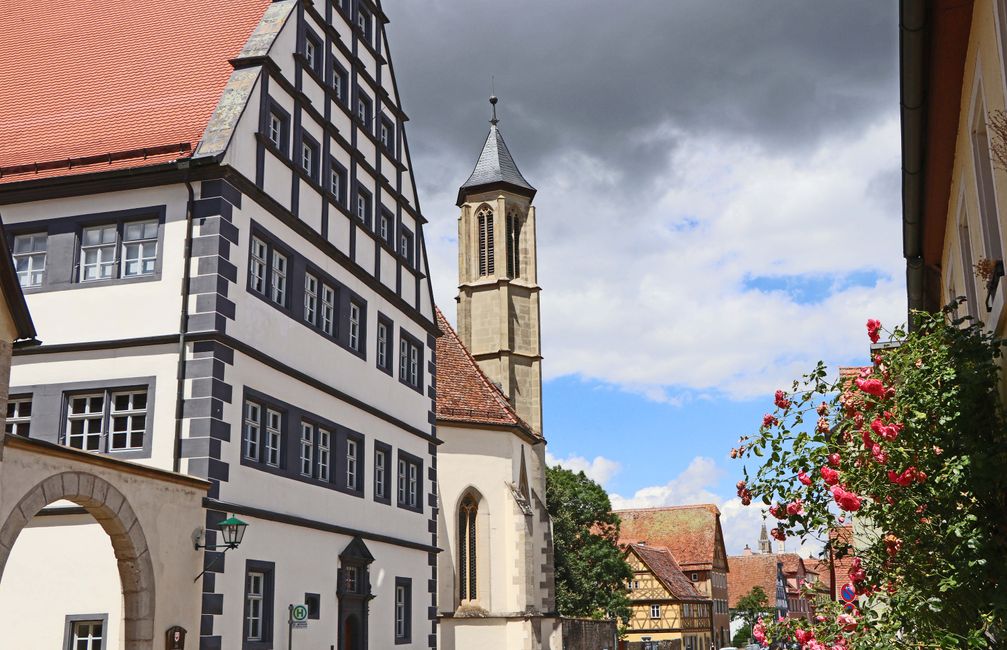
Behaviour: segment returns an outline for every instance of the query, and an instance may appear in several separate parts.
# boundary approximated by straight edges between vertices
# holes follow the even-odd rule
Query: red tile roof
[[[720,532],[718,508],[713,504],[694,505],[622,510],[614,511],[621,518],[620,533],[620,544],[626,545],[640,542],[669,548],[681,566],[696,569],[710,569],[713,565],[717,546],[723,544]]]
[[[7,0],[0,27],[0,67],[4,81],[0,86],[0,183],[154,164],[192,155],[233,70],[228,60],[238,55],[271,0],[104,0],[95,3],[76,0]]]
[[[512,426],[523,430],[526,434],[536,436],[529,425],[520,418],[503,394],[482,371],[438,307],[436,311],[436,323],[442,332],[436,343],[436,416],[438,420],[474,424],[486,424]]]
[[[776,595],[777,563],[782,560],[775,554],[751,554],[753,555],[729,556],[728,561],[730,570],[728,574],[728,595],[730,608],[735,608],[739,599],[749,594],[755,586],[761,587],[765,591],[770,607],[776,607]]]
[[[708,598],[700,593],[689,579],[685,576],[672,553],[665,547],[640,544],[634,544],[630,547],[672,596],[680,600],[708,600]]]

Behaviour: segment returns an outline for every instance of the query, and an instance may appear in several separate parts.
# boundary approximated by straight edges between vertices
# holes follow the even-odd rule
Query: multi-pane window
[[[277,148],[282,150],[283,146],[284,121],[279,115],[272,111],[269,113],[268,128],[268,137],[270,142]]]
[[[318,281],[316,277],[309,273],[305,273],[304,320],[312,325],[316,325],[317,315],[318,289]]]
[[[340,205],[345,205],[346,171],[343,167],[334,161],[330,161],[329,184],[329,190],[333,196]]]
[[[338,63],[333,62],[333,74],[332,83],[334,95],[341,103],[346,104],[347,86],[348,74]]]
[[[358,593],[359,587],[359,569],[355,566],[347,566],[343,568],[344,576],[344,587],[346,592],[351,593]]]
[[[80,281],[87,281],[113,278],[116,266],[117,230],[115,224],[83,228],[81,243],[81,252]]]
[[[266,577],[264,573],[249,571],[246,576],[246,606],[245,637],[246,641],[262,641],[264,637],[264,606]]]
[[[401,229],[399,241],[399,252],[405,259],[409,266],[413,266],[413,253],[414,249],[413,242],[413,234],[404,228]]]
[[[362,7],[358,7],[357,14],[357,26],[361,33],[362,37],[365,41],[370,42],[371,34],[370,35],[371,20],[371,16],[369,12]]]
[[[322,69],[321,62],[321,44],[316,38],[310,35],[306,35],[304,46],[304,55],[308,66],[317,73],[321,74]]]
[[[74,448],[89,451],[120,451],[142,449],[146,430],[148,398],[146,389],[68,395],[67,400],[67,421],[65,435],[65,444]]]
[[[112,393],[110,403],[111,437],[109,449],[114,451],[118,450],[139,449],[143,447],[143,439],[146,427],[147,409],[147,390],[142,390],[118,392]]]
[[[276,303],[282,306],[286,304],[286,293],[287,257],[284,255],[274,250],[272,253],[272,271],[270,275],[271,295],[271,299]]]
[[[374,465],[375,481],[375,498],[386,498],[387,490],[387,453],[384,449],[375,451]]]
[[[72,627],[71,650],[102,650],[104,637],[103,634],[103,621],[72,621]]]
[[[319,150],[318,145],[313,142],[303,138],[301,148],[301,167],[308,177],[317,182],[318,178],[318,172]]]
[[[357,489],[357,471],[358,449],[358,441],[351,439],[347,439],[346,448],[346,487],[350,489]]]
[[[364,92],[358,89],[358,95],[356,111],[357,118],[361,122],[363,127],[370,133],[371,127],[371,101],[362,93]]]
[[[410,637],[411,599],[411,587],[410,580],[406,578],[396,578],[395,589],[394,616],[394,633],[396,642],[401,643],[408,642]]]
[[[301,475],[311,477],[314,463],[314,437],[315,431],[314,426],[306,422],[301,422],[301,438],[300,442],[301,452],[300,456],[301,462]]]
[[[479,270],[480,276],[493,275],[495,271],[494,248],[494,216],[492,210],[486,207],[477,212],[478,230]]]
[[[250,284],[253,291],[261,294],[265,294],[266,273],[267,245],[263,241],[256,237],[252,237],[250,259]]]
[[[385,242],[391,245],[393,241],[392,237],[393,229],[393,216],[384,210],[382,210],[379,219],[379,234],[381,239]]]
[[[658,619],[661,617],[660,606],[659,604],[651,604],[650,619]]]
[[[419,466],[416,462],[400,458],[398,462],[398,504],[404,506],[411,508],[417,508],[419,504],[418,496],[419,492]]]
[[[279,467],[280,463],[280,448],[282,436],[282,416],[280,412],[267,408],[266,413],[265,442],[265,456],[264,461],[269,465]]]
[[[321,325],[322,331],[331,336],[335,333],[333,329],[335,310],[335,292],[333,288],[327,285],[323,285],[322,290]]]
[[[417,343],[404,335],[400,339],[400,381],[414,388],[420,388],[420,349]]]
[[[371,206],[371,194],[366,190],[362,188],[358,188],[357,192],[356,209],[356,215],[360,221],[366,224],[370,224]]]
[[[357,303],[351,302],[349,306],[349,318],[348,337],[349,347],[353,350],[360,351],[360,331],[361,309]]]
[[[7,407],[5,429],[5,433],[27,437],[30,435],[30,424],[32,408],[32,401],[31,397],[26,397],[22,398],[12,398],[8,400]]]
[[[47,253],[47,233],[35,233],[14,236],[13,258],[20,284],[24,288],[41,286],[44,277]]]
[[[330,474],[330,459],[331,435],[329,431],[321,428],[318,431],[318,478],[323,481],[328,481]]]
[[[122,277],[132,277],[150,275],[154,273],[157,253],[158,221],[153,221],[124,223],[123,242],[123,254]]]
[[[261,437],[261,408],[259,404],[249,401],[245,401],[245,408],[243,428],[244,454],[246,458],[254,460],[259,460]]]
[[[376,359],[378,367],[383,368],[388,368],[388,353],[389,343],[388,339],[389,333],[389,328],[386,323],[379,321],[377,327],[377,350]]]
[[[379,141],[388,153],[392,153],[394,150],[394,125],[386,118],[382,117],[379,129]]]

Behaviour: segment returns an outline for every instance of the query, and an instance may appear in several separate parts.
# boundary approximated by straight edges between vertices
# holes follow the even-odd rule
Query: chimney
[[[748,556],[753,555],[753,551],[752,550],[748,544],[747,543],[743,551],[743,555]]]

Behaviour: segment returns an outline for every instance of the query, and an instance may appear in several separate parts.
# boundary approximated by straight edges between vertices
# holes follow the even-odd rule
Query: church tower
[[[475,167],[467,181],[459,189],[457,204],[461,209],[459,220],[459,266],[458,333],[484,373],[500,387],[518,414],[537,434],[542,432],[540,329],[539,287],[537,283],[535,207],[531,205],[536,191],[521,174],[500,133],[496,111],[496,96],[490,98],[493,114],[489,133]]]
[[[772,550],[765,522],[764,522],[761,530],[759,542],[759,549],[761,554],[771,554]]]

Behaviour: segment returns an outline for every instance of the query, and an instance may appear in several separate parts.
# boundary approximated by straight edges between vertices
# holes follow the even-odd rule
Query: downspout
[[[183,256],[182,300],[178,344],[177,386],[176,399],[174,441],[173,470],[177,474],[180,470],[182,431],[185,379],[186,367],[186,338],[188,326],[190,289],[189,284],[191,272],[191,253],[193,233],[194,197],[194,192],[188,173],[185,180],[188,196],[186,214],[186,233]]]
[[[900,92],[902,139],[903,248],[906,261],[906,278],[909,328],[914,329],[912,311],[926,309],[925,263],[923,255],[923,189],[925,165],[925,144],[924,139],[926,112],[926,56],[928,4],[925,0],[901,0],[900,5]]]

